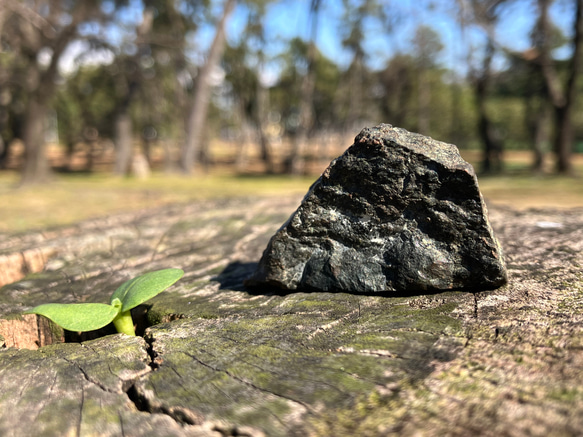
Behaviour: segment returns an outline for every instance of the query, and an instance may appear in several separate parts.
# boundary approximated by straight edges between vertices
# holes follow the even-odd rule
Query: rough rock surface
[[[117,334],[81,343],[52,344],[35,350],[11,347],[12,339],[0,323],[0,433],[11,437],[48,436],[275,436],[514,436],[581,436],[583,420],[583,211],[532,210],[524,212],[490,206],[490,220],[506,253],[510,282],[499,289],[474,293],[452,291],[416,296],[391,296],[320,292],[282,292],[276,288],[251,293],[241,282],[252,273],[270,237],[301,201],[297,198],[236,199],[170,207],[85,222],[76,226],[35,233],[0,236],[14,253],[33,247],[57,250],[41,272],[27,274],[23,279],[0,288],[0,320],[16,320],[20,312],[43,302],[106,302],[111,292],[124,281],[143,272],[171,267],[184,268],[186,277],[148,303],[146,317],[150,324],[143,338]]]
[[[368,293],[458,289],[482,290],[496,288],[506,283],[506,271],[500,247],[492,231],[473,168],[461,158],[455,146],[387,125],[364,129],[357,137],[353,145],[340,157],[336,159],[313,185],[300,206],[270,241],[253,276],[245,282],[249,286],[268,285],[287,289],[355,292]]]

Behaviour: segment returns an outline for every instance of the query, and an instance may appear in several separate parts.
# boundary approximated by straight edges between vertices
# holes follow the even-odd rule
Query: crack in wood
[[[84,387],[81,387],[81,400],[79,408],[79,417],[77,425],[77,436],[81,436],[82,435],[81,431],[83,419],[83,412],[85,397],[85,391]]]
[[[302,401],[293,398],[256,385],[253,383],[237,376],[225,369],[221,369],[213,366],[201,360],[195,356],[186,352],[180,351],[201,365],[215,372],[223,373],[235,380],[256,390],[266,393],[270,394],[276,397],[281,398],[301,406],[310,414],[318,416],[320,415],[309,405]]]
[[[98,387],[102,390],[106,392],[116,394],[120,394],[120,392],[109,388],[99,381],[92,378],[89,375],[79,364],[74,361],[64,357],[62,359],[69,364],[77,368],[81,373],[86,381]]]
[[[155,339],[151,338],[145,338],[147,345],[146,351],[149,358],[148,366],[152,369],[152,372],[137,378],[128,387],[125,391],[126,395],[138,411],[145,412],[151,414],[163,414],[168,416],[182,426],[193,425],[201,425],[204,421],[202,415],[184,407],[164,405],[162,402],[155,400],[152,396],[148,396],[145,391],[140,385],[151,373],[157,371],[160,367],[160,360],[157,359],[159,355],[154,348]]]
[[[144,339],[147,345],[146,352],[150,360],[148,366],[154,371],[159,370],[161,360],[158,359],[159,355],[155,349],[154,346],[155,339],[153,337],[149,337],[143,336]]]
[[[173,406],[169,406],[148,396],[143,388],[139,386],[139,381],[136,382],[130,386],[126,392],[127,397],[131,401],[138,411],[145,412],[151,414],[163,414],[168,416],[182,426],[193,425],[200,425],[205,422],[203,416],[185,407]]]

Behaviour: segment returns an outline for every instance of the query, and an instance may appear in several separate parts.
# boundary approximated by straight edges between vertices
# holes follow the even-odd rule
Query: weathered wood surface
[[[243,289],[242,280],[252,272],[268,239],[300,202],[298,198],[232,200],[174,207],[83,223],[76,227],[1,238],[0,254],[6,257],[27,251],[43,252],[42,269],[0,289],[0,332],[6,347],[0,349],[0,436],[59,435],[104,436],[341,435],[463,435],[558,436],[581,435],[583,423],[583,210],[518,212],[490,207],[490,219],[507,257],[510,284],[496,291],[476,293],[451,292],[431,295],[391,297],[321,293],[255,293]],[[142,338],[113,335],[79,343],[54,344],[32,350],[7,346],[49,344],[61,335],[33,319],[21,320],[16,313],[44,302],[104,302],[120,283],[143,272],[168,267],[182,267],[187,273],[180,282],[151,301],[146,316],[151,326]],[[19,323],[29,335],[6,334]]]

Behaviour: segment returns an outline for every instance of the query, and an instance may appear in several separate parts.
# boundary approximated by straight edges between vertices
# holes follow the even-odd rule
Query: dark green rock
[[[301,205],[271,239],[255,273],[245,284],[252,286],[275,286],[286,289],[372,293],[459,289],[479,290],[496,288],[506,283],[506,271],[500,246],[488,221],[487,212],[472,166],[463,160],[455,146],[387,125],[364,129],[357,137],[353,145],[340,157],[335,160],[309,190]]]

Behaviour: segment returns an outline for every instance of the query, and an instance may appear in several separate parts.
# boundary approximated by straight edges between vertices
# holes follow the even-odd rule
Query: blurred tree
[[[7,89],[7,85],[9,78],[9,76],[4,68],[0,68],[0,169],[4,168],[8,154],[8,143],[4,140],[8,137],[7,126],[9,121],[8,104],[11,97]],[[0,7],[0,36],[2,33],[2,29],[7,11]],[[1,57],[0,59],[0,67],[3,67]]]
[[[434,30],[429,27],[421,25],[417,28],[413,43],[417,67],[417,80],[418,110],[417,131],[422,134],[426,135],[430,135],[431,105],[431,82],[429,76],[432,70],[436,69],[436,59],[443,47],[438,34]]]
[[[220,18],[216,25],[215,34],[204,64],[199,70],[196,79],[194,93],[186,125],[186,136],[182,151],[180,164],[183,172],[189,174],[193,172],[204,138],[204,129],[207,117],[211,94],[212,90],[210,80],[213,73],[218,67],[225,48],[226,37],[225,36],[225,29],[226,23],[236,5],[236,0],[225,0],[224,7]]]
[[[84,57],[78,60],[82,66],[66,80],[61,89],[57,103],[60,138],[72,149],[73,145],[83,143],[88,146],[88,165],[91,169],[92,148],[102,139],[117,140],[118,151],[113,171],[120,175],[126,174],[128,170],[136,133],[139,132],[143,145],[143,153],[149,161],[150,146],[159,136],[176,137],[183,129],[182,115],[185,107],[185,88],[179,78],[188,74],[185,56],[186,35],[196,24],[187,14],[193,15],[201,10],[177,12],[174,0],[147,0],[142,11],[142,20],[135,25],[116,20],[110,23],[126,30],[122,43],[116,46],[109,45],[99,42],[98,48],[109,51],[113,56],[113,61],[110,65],[83,66]],[[165,166],[169,171],[174,160],[170,146],[165,141]]]
[[[266,56],[264,51],[266,44],[263,21],[268,0],[254,0],[245,2],[248,10],[247,24],[240,38],[239,44],[234,47],[227,47],[223,61],[226,72],[226,80],[231,86],[231,91],[234,98],[237,102],[235,110],[239,112],[241,137],[239,151],[237,155],[237,168],[242,171],[246,165],[246,147],[252,143],[257,143],[260,148],[260,155],[268,173],[275,173],[275,165],[273,151],[266,130],[269,96],[269,92],[261,77],[262,72],[265,66]]]
[[[383,116],[383,118],[392,124],[410,130],[416,130],[416,118],[414,112],[413,98],[414,94],[415,60],[411,55],[398,54],[389,60],[386,67],[379,74],[379,78],[382,88],[381,100],[380,104]]]
[[[26,97],[22,89],[12,86],[11,62],[9,62],[0,55],[0,169],[5,168],[8,163],[8,159],[11,147],[14,139],[22,137],[22,126],[24,115]]]
[[[156,14],[153,26],[151,48],[151,59],[154,63],[149,78],[149,86],[142,88],[143,94],[140,99],[141,125],[143,136],[146,140],[153,137],[171,139],[163,142],[165,149],[165,168],[167,172],[174,171],[178,159],[174,157],[174,151],[170,145],[174,143],[178,144],[184,133],[184,115],[187,111],[188,97],[188,85],[183,84],[183,78],[189,76],[189,66],[186,59],[187,36],[197,29],[200,24],[196,18],[207,4],[206,0],[192,3],[188,9],[182,8],[173,0],[148,0],[145,5],[155,8]]]
[[[508,4],[510,0],[472,0],[475,22],[481,25],[487,35],[489,47],[486,48],[484,60],[493,57],[487,53],[495,51],[494,45],[501,48],[505,53],[531,63],[541,72],[533,77],[533,85],[537,76],[543,78],[544,83],[543,87],[538,86],[538,92],[543,90],[554,111],[554,128],[553,149],[556,156],[556,172],[567,174],[572,171],[573,128],[572,124],[575,96],[577,92],[577,80],[582,68],[583,16],[583,0],[575,0],[572,5],[575,12],[573,23],[572,52],[562,72],[559,62],[553,58],[553,50],[564,45],[560,30],[551,22],[549,10],[553,0],[538,0],[538,17],[531,33],[533,47],[523,53],[516,53],[498,41],[494,32],[498,11],[502,4]],[[539,101],[539,110],[534,112],[532,106],[526,111],[531,123],[538,125],[534,132],[535,169],[540,170],[542,163],[542,146],[546,132],[544,122],[547,116],[544,102]],[[477,95],[481,94],[479,87],[485,86],[477,80]],[[484,123],[480,123],[480,129],[485,132]],[[487,155],[483,166],[488,167]],[[494,147],[494,157],[497,153],[495,142]]]
[[[128,111],[133,126],[132,134],[138,133],[142,143],[142,152],[149,163],[152,144],[162,137],[164,150],[164,168],[166,172],[173,172],[176,168],[176,160],[173,144],[177,144],[183,137],[184,127],[184,114],[187,109],[188,92],[192,76],[187,58],[187,37],[199,28],[202,13],[208,6],[208,2],[204,1],[177,2],[173,0],[143,0],[144,8],[142,21],[129,44],[134,47],[134,55],[120,54],[117,75],[126,92],[131,89],[129,85],[134,82],[135,88],[128,106]],[[127,163],[120,163],[119,167],[127,170]]]
[[[309,44],[299,38],[294,38],[290,42],[285,53],[280,58],[283,65],[283,70],[276,85],[270,89],[271,108],[281,114],[285,127],[286,133],[293,136],[296,132],[299,124],[299,110],[301,103],[301,90],[306,70]],[[325,56],[316,48],[316,62],[314,75],[313,110],[312,130],[316,130],[331,127],[337,129],[342,129],[347,116],[338,103],[338,95],[347,92],[340,84],[341,73],[337,64]]]
[[[3,23],[0,44],[8,49],[10,61],[11,82],[21,88],[26,94],[25,107],[23,114],[22,139],[25,145],[26,159],[22,173],[21,184],[27,184],[45,181],[50,173],[44,145],[44,126],[48,107],[55,94],[59,77],[58,64],[65,50],[74,42],[87,37],[81,31],[83,27],[106,20],[123,1],[108,1],[109,8],[102,8],[103,1],[91,0],[80,2],[73,2],[66,0],[40,0],[33,3],[14,0],[3,0]]]
[[[502,122],[509,138],[517,144],[526,144],[525,148],[533,149],[533,159],[532,170],[537,173],[542,173],[545,154],[548,148],[551,119],[551,108],[547,96],[545,82],[540,70],[534,63],[525,60],[523,56],[512,56],[508,59],[509,67],[498,73],[492,82],[491,90],[495,105],[506,104],[502,107],[497,111],[499,119],[501,113],[505,113],[504,108],[520,102],[521,106],[520,112],[523,119],[522,129],[518,123],[512,123],[513,117],[507,115]]]
[[[291,151],[286,161],[286,166],[289,173],[296,176],[304,173],[305,169],[305,156],[307,145],[308,134],[314,121],[314,113],[313,104],[316,75],[317,52],[316,45],[320,4],[320,0],[310,0],[309,21],[310,27],[306,58],[305,72],[301,81],[300,97],[297,128],[296,128]]]
[[[567,174],[572,172],[571,156],[573,147],[573,129],[571,120],[577,89],[577,80],[583,67],[582,63],[583,51],[583,0],[575,0],[575,18],[573,24],[572,54],[566,72],[567,79],[564,85],[552,56],[552,51],[556,46],[556,31],[549,17],[549,7],[553,0],[538,0],[539,14],[535,32],[533,32],[534,52],[527,53],[527,57],[537,63],[545,80],[547,93],[554,110],[554,118],[555,130],[553,144],[553,148],[556,155],[556,172]]]
[[[117,107],[114,125],[114,139],[116,150],[116,154],[114,166],[114,174],[121,176],[126,175],[129,171],[132,157],[133,139],[133,125],[130,110],[132,104],[144,82],[144,76],[141,71],[150,64],[151,56],[150,39],[154,18],[154,8],[147,7],[142,10],[142,21],[135,29],[135,40],[125,42],[125,53],[118,54],[116,61],[120,74],[115,74],[116,84],[116,95],[120,97]]]
[[[489,93],[489,87],[492,80],[492,61],[495,51],[495,44],[493,36],[493,30],[498,20],[500,11],[504,5],[506,0],[471,0],[471,8],[466,9],[471,15],[461,19],[481,26],[485,31],[485,46],[482,50],[482,57],[477,67],[469,59],[471,81],[473,82],[478,120],[478,132],[483,145],[483,157],[481,167],[482,173],[498,173],[502,171],[503,165],[503,141],[499,132],[496,128],[488,111],[487,100]],[[470,47],[469,57],[475,56],[478,51]],[[467,23],[462,22],[462,27]]]
[[[367,110],[371,108],[370,101],[371,90],[370,85],[374,80],[373,76],[365,64],[366,54],[364,47],[367,27],[372,26],[371,19],[382,19],[384,15],[382,7],[377,0],[363,0],[358,2],[343,0],[344,15],[341,25],[342,45],[352,53],[352,59],[343,79],[338,97],[345,97],[341,101],[343,106],[346,110],[346,116],[344,124],[344,130],[351,133],[362,128],[363,123],[372,118]]]
[[[117,69],[115,64],[111,65],[86,66],[81,67],[72,75],[67,78],[66,84],[59,89],[57,93],[54,106],[59,120],[58,129],[60,141],[66,145],[70,157],[78,144],[87,145],[87,170],[91,171],[93,167],[93,156],[96,145],[100,139],[113,138],[113,129],[116,111],[119,101],[117,97],[113,72]]]
[[[541,39],[541,20],[539,19],[531,31],[530,38],[533,47],[519,56],[512,56],[512,65],[507,71],[520,74],[525,78],[521,81],[524,85],[520,88],[524,89],[524,97],[526,101],[525,121],[527,129],[531,136],[531,140],[534,157],[532,168],[535,173],[542,173],[545,155],[547,151],[550,135],[550,127],[552,106],[550,102],[544,75],[539,65],[534,61],[541,50],[539,46],[545,41],[550,42],[553,50],[562,46],[567,42],[561,30],[554,25],[550,30],[550,35],[546,38]],[[515,79],[509,87],[516,88],[517,81]]]
[[[492,40],[488,39],[482,63],[481,69],[472,71],[472,77],[474,85],[477,110],[479,119],[478,124],[478,131],[484,148],[481,171],[486,174],[493,173],[500,173],[503,168],[503,141],[488,112],[487,101],[489,90],[488,91],[492,76],[491,70],[492,58],[495,50]]]
[[[256,70],[247,65],[248,51],[246,40],[242,39],[237,46],[226,48],[223,60],[223,67],[226,72],[226,81],[228,84],[228,91],[233,101],[233,111],[235,120],[236,128],[239,132],[238,139],[238,149],[236,158],[236,162],[238,170],[243,170],[247,164],[247,151],[250,145],[255,142],[254,136],[253,120],[256,109],[256,92],[259,80]]]

